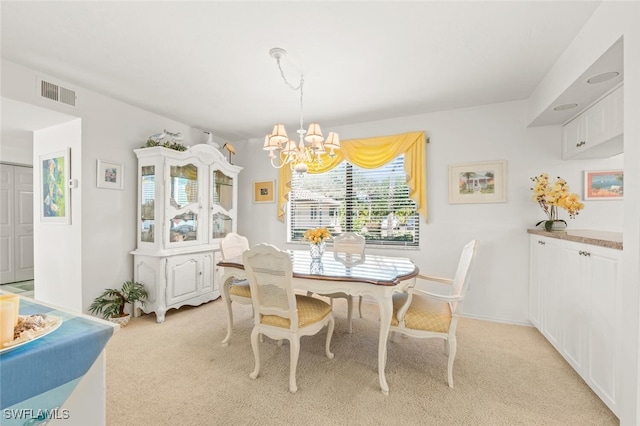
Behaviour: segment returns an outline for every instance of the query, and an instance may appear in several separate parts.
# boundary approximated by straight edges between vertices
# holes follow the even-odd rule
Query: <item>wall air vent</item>
[[[44,98],[70,106],[75,107],[76,105],[76,95],[75,91],[61,86],[45,80],[40,80],[40,96]]]

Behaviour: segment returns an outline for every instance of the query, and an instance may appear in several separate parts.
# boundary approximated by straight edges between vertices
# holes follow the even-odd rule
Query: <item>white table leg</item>
[[[229,291],[230,284],[234,276],[230,276],[224,275],[223,279],[221,295],[227,310],[227,332],[226,336],[221,343],[222,346],[228,346],[231,337],[233,324],[233,315],[231,305],[231,301]]]
[[[386,380],[385,371],[387,352],[387,341],[393,309],[392,297],[377,297],[380,311],[380,326],[378,352],[378,367],[380,387],[384,395],[389,395],[389,388]]]

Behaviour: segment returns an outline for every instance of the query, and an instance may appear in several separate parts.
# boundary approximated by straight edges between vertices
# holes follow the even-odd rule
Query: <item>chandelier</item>
[[[273,167],[280,168],[287,165],[294,171],[300,174],[304,174],[311,168],[316,169],[331,163],[335,156],[334,150],[340,149],[340,141],[337,133],[331,131],[325,141],[319,123],[310,123],[308,130],[304,130],[303,119],[303,95],[304,75],[300,76],[300,81],[297,87],[290,84],[286,78],[280,62],[286,51],[280,48],[272,48],[268,53],[276,59],[281,76],[285,83],[294,91],[300,91],[300,127],[297,131],[299,138],[299,142],[289,139],[284,124],[275,124],[272,133],[266,135],[263,149],[267,151]]]

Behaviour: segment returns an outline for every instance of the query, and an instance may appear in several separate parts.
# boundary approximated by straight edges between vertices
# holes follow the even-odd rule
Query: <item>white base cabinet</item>
[[[197,306],[220,297],[220,292],[217,284],[214,280],[214,250],[200,253],[176,254],[163,256],[135,254],[135,280],[144,283],[149,295],[143,306],[136,304],[136,308],[146,313],[155,312],[157,323],[164,322],[166,310],[173,308],[178,308],[185,305]]]
[[[622,252],[618,250],[535,235],[530,235],[530,318],[532,322],[611,410],[618,416],[620,393],[620,380],[619,361],[622,338],[620,334],[621,316],[621,266]]]

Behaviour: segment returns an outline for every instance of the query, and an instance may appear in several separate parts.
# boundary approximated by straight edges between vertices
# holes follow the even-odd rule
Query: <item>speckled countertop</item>
[[[548,232],[544,230],[536,229],[528,229],[527,233],[553,238],[600,246],[614,249],[623,250],[623,234],[616,232],[597,231],[591,230],[570,230],[558,232]]]

